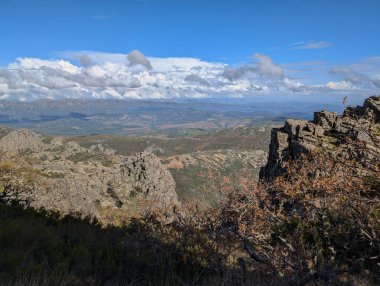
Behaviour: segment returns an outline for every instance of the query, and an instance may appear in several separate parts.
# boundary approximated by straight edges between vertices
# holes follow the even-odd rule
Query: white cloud
[[[263,75],[279,77],[283,76],[284,73],[282,68],[278,65],[273,63],[272,59],[268,56],[258,53],[256,53],[254,57],[258,59],[259,60],[258,67],[259,73]]]
[[[134,66],[139,65],[144,67],[149,70],[153,69],[152,68],[151,62],[139,51],[137,50],[135,50],[133,51],[127,55],[127,57],[130,66]]]
[[[210,86],[210,83],[205,79],[196,74],[190,74],[185,77],[185,81],[193,83],[197,83],[204,86]]]
[[[241,78],[247,75],[262,77],[282,77],[284,74],[282,67],[274,63],[270,57],[259,53],[256,53],[253,57],[254,60],[258,60],[251,63],[243,65],[239,67],[233,67],[227,66],[225,67],[222,75],[231,81]]]
[[[329,73],[334,76],[352,84],[360,86],[363,88],[371,89],[375,88],[376,89],[380,88],[380,57],[373,57],[365,59],[358,63],[345,66],[337,66],[330,68]]]
[[[103,68],[97,65],[93,65],[86,69],[87,74],[93,77],[97,78],[104,77],[106,74],[107,76],[107,71]]]
[[[291,45],[293,49],[323,49],[331,46],[331,43],[324,41],[311,41],[307,42],[298,42],[290,44],[290,47]]]
[[[36,58],[18,58],[16,62],[12,63],[9,65],[9,69],[20,69],[33,70],[33,69],[37,70],[43,68],[49,68],[58,70],[66,72],[71,74],[75,74],[79,72],[79,68],[67,61],[63,60],[44,60]]]
[[[294,65],[289,69],[284,65],[277,64],[267,55],[255,54],[251,62],[235,67],[222,63],[207,62],[196,58],[160,58],[148,57],[136,51],[128,54],[111,54],[85,51],[83,52],[68,52],[61,54],[64,59],[55,59],[19,58],[5,68],[0,69],[0,99],[24,101],[46,98],[58,99],[63,98],[106,98],[163,99],[186,98],[223,97],[238,97],[253,96],[258,94],[271,95],[284,95],[292,93],[305,94],[314,94],[356,91],[354,92],[380,90],[380,71],[377,59],[368,60],[353,66],[330,68],[329,78],[324,82],[313,82],[312,78],[299,77],[305,70]]]
[[[283,82],[285,87],[291,91],[294,92],[298,92],[307,91],[307,88],[301,83],[297,81],[291,79],[285,78],[284,78]]]
[[[326,84],[327,87],[333,90],[352,90],[356,88],[352,85],[352,83],[346,81],[342,81],[338,82],[331,81]]]

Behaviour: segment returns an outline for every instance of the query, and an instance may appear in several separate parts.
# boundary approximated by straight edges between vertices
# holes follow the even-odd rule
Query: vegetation
[[[74,163],[83,162],[87,162],[93,160],[100,161],[101,164],[105,167],[111,167],[113,164],[112,160],[107,155],[99,153],[97,154],[92,153],[88,152],[78,152],[66,158],[69,160],[73,162]]]
[[[91,146],[100,142],[105,145],[115,150],[118,154],[127,155],[131,155],[137,152],[141,152],[150,147],[161,156],[174,156],[199,151],[226,150],[230,149],[242,151],[249,151],[253,149],[258,150],[267,150],[269,144],[271,128],[268,127],[263,130],[262,128],[250,126],[241,126],[243,127],[232,128],[213,132],[189,134],[174,137],[161,135],[141,136],[127,136],[125,137],[113,135],[92,135],[76,137],[67,137],[68,142],[72,139],[79,143],[82,147],[90,148]]]
[[[230,194],[221,212],[219,220],[227,221],[236,228],[236,237],[243,241],[245,249],[254,261],[266,266],[288,280],[303,285],[317,281],[324,284],[338,284],[359,274],[368,277],[367,281],[379,279],[378,274],[380,270],[380,196],[379,181],[380,175],[378,162],[367,174],[371,174],[372,182],[366,180],[366,175],[358,175],[356,163],[334,161],[320,154],[311,154],[289,164],[287,173],[268,184],[260,184],[250,191],[238,191]]]
[[[137,222],[131,222],[128,226],[120,228],[110,227],[104,228],[96,222],[68,217],[62,219],[56,214],[39,213],[31,209],[25,209],[15,206],[7,206],[1,205],[0,210],[1,223],[0,234],[1,249],[0,262],[0,279],[2,286],[5,281],[11,285],[97,285],[177,285],[178,281],[185,281],[196,278],[196,273],[200,268],[205,269],[196,260],[194,255],[183,259],[181,250],[171,243],[158,240],[159,229],[150,235],[150,228],[160,227],[152,223],[144,224]]]
[[[137,218],[116,219],[126,214],[110,214],[119,226],[102,224],[92,219],[80,219],[14,205],[0,204],[0,284],[11,285],[361,285],[377,285],[380,281],[380,157],[376,150],[369,148],[363,143],[350,141],[348,137],[345,145],[339,147],[346,152],[341,156],[329,152],[330,148],[303,155],[287,163],[286,172],[271,181],[255,182],[246,178],[232,182],[218,173],[218,180],[214,180],[214,174],[207,172],[203,174],[203,179],[208,180],[210,191],[218,190],[225,198],[214,207],[203,209],[191,203],[172,209],[145,208],[146,212]],[[0,175],[22,168],[3,161],[0,167]],[[141,190],[135,189],[132,196]]]

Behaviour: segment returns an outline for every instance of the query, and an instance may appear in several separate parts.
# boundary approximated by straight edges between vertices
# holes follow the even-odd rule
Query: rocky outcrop
[[[34,208],[58,212],[63,215],[72,214],[82,217],[90,217],[103,220],[106,215],[115,212],[129,214],[137,214],[143,212],[145,207],[152,205],[166,209],[179,204],[174,180],[170,173],[153,153],[144,152],[129,156],[115,155],[113,151],[105,146],[97,146],[89,149],[82,147],[74,141],[65,142],[64,138],[55,138],[49,143],[44,143],[41,136],[28,130],[15,130],[0,140],[0,147],[5,153],[2,159],[3,162],[14,162],[17,167],[7,179],[0,193],[0,200],[6,203],[15,201]]]
[[[271,140],[267,165],[260,170],[260,179],[270,179],[277,176],[285,171],[285,162],[295,158],[303,153],[307,153],[317,148],[325,150],[333,156],[346,152],[343,143],[347,142],[347,138],[364,143],[375,154],[380,154],[379,144],[380,134],[380,96],[373,96],[366,99],[363,106],[349,107],[345,109],[343,115],[339,116],[335,113],[324,110],[314,113],[314,121],[309,121],[288,119],[282,128],[273,128],[271,135]]]
[[[43,149],[44,144],[42,141],[42,136],[36,133],[26,129],[20,129],[11,132],[7,134],[7,135],[0,139],[0,149],[7,152],[14,152],[22,150],[39,151]]]
[[[365,100],[363,107],[365,110],[369,110],[373,113],[376,118],[376,122],[379,122],[380,120],[380,96],[374,96]]]

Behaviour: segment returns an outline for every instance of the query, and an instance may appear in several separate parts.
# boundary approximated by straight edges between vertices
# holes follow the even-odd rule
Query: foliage
[[[363,275],[370,279],[379,279],[380,267],[380,191],[379,187],[380,169],[380,156],[374,156],[372,162],[366,161],[365,171],[359,156],[344,156],[340,159],[323,152],[314,152],[290,162],[287,167],[287,173],[268,183],[262,182],[250,190],[231,192],[220,211],[220,220],[227,222],[236,228],[235,237],[243,241],[247,252],[253,260],[284,276],[287,281],[296,281],[300,284],[306,284],[312,281],[321,281],[326,284],[342,282],[343,277],[353,275]],[[350,152],[365,151],[362,146],[356,146],[351,142]]]
[[[16,206],[10,206],[0,205],[0,285],[7,281],[11,284],[25,280],[27,286],[33,282],[39,285],[164,285],[178,285],[178,281],[196,281],[198,275],[207,271],[207,256],[197,256],[197,248],[190,243],[181,245],[175,243],[173,229],[163,227],[157,222],[153,220],[146,222],[133,221],[127,226],[118,228],[114,227],[103,227],[96,222],[68,217],[62,219],[56,214],[39,213],[31,209],[26,209]]]
[[[57,214],[9,205],[0,204],[0,284],[41,285],[287,285],[339,285],[360,278],[367,284],[380,282],[380,157],[377,150],[347,138],[346,144],[339,147],[346,152],[338,154],[325,149],[302,155],[287,164],[286,173],[268,182],[255,182],[243,177],[236,183],[221,174],[215,175],[210,172],[199,174],[210,183],[210,190],[223,194],[224,198],[217,206],[204,210],[191,203],[174,209],[143,208],[147,211],[137,219],[129,218],[122,220],[125,224],[117,226],[100,224],[92,219],[84,220],[69,216],[62,218]],[[33,184],[33,172],[11,162],[0,161],[0,177],[11,174],[15,178],[20,171],[29,174],[26,181]],[[109,213],[110,222],[125,214]],[[132,197],[141,190],[135,188]]]

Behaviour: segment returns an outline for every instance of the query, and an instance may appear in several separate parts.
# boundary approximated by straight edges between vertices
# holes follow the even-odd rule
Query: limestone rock
[[[69,214],[84,217],[96,218],[100,220],[104,220],[104,213],[110,213],[114,212],[130,214],[137,214],[143,212],[146,205],[152,205],[166,209],[179,204],[176,192],[176,185],[171,174],[153,153],[144,152],[129,156],[116,155],[105,146],[88,149],[81,146],[75,141],[66,142],[61,138],[54,138],[50,144],[44,144],[40,135],[27,130],[15,130],[1,140],[3,151],[13,151],[5,154],[23,166],[18,172],[17,176],[8,178],[8,183],[0,194],[0,201],[7,203],[14,201],[34,208],[57,212],[63,215]],[[35,152],[12,154],[26,148],[33,150]],[[29,179],[32,172],[32,180]]]
[[[374,96],[367,98],[364,102],[364,103],[363,107],[369,110],[373,111],[373,112],[375,116],[375,120],[376,122],[380,122],[380,96]]]
[[[56,146],[63,146],[64,144],[64,139],[61,137],[56,137],[52,139],[50,143],[51,145]]]
[[[272,134],[267,165],[260,170],[260,179],[270,179],[280,174],[285,171],[284,162],[295,158],[303,153],[307,153],[317,148],[322,148],[328,152],[333,156],[345,156],[346,150],[339,148],[340,144],[345,142],[347,138],[354,140],[363,142],[368,148],[372,150],[371,154],[364,154],[362,158],[365,162],[366,156],[374,156],[373,154],[380,156],[380,147],[378,143],[380,139],[369,135],[366,130],[373,129],[375,133],[380,134],[380,96],[373,96],[366,99],[363,106],[347,107],[342,116],[339,116],[335,113],[324,110],[314,113],[314,120],[310,122],[302,120],[287,119],[283,128],[277,128],[272,130]]]
[[[99,144],[93,145],[89,148],[93,151],[106,154],[107,155],[113,155],[117,152],[115,150],[107,147],[100,143]]]
[[[338,116],[337,115],[335,112],[331,112],[324,110],[323,111],[317,112],[314,113],[314,123],[325,129],[333,128],[337,119]]]
[[[7,152],[14,152],[24,150],[39,151],[43,149],[44,145],[42,141],[42,137],[38,134],[32,131],[25,129],[20,129],[11,132],[2,138],[0,140],[0,149]]]

